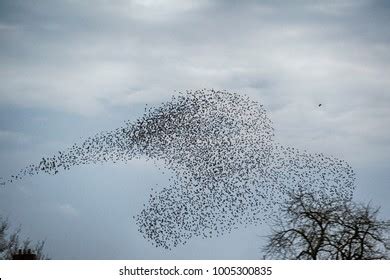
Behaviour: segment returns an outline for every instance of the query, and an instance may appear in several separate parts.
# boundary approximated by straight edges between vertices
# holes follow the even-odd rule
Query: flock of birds
[[[37,164],[31,164],[9,179],[8,182],[21,179],[25,176],[43,173],[55,174],[76,165],[88,164],[109,161],[127,161],[142,156],[163,162],[173,174],[169,185],[158,191],[151,192],[149,201],[134,219],[144,237],[159,247],[170,249],[196,236],[208,238],[225,234],[239,227],[266,222],[283,202],[290,191],[299,189],[310,190],[324,200],[334,197],[350,199],[353,195],[355,174],[349,164],[342,160],[321,154],[312,154],[279,144],[274,141],[274,130],[263,106],[245,96],[233,93],[205,89],[181,93],[162,105],[145,111],[144,115],[134,123],[127,122],[124,126],[109,132],[102,132],[49,158],[44,158]]]

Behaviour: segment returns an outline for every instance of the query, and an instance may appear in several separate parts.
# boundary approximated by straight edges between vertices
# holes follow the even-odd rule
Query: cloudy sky
[[[390,1],[381,0],[300,1],[134,0],[90,0],[38,1],[0,0],[0,176],[6,177],[23,167],[98,132],[120,127],[125,120],[134,120],[141,116],[145,106],[156,106],[180,90],[206,88],[223,89],[245,94],[263,104],[274,124],[276,137],[279,142],[312,152],[322,152],[347,160],[357,172],[355,200],[382,206],[382,217],[390,218],[390,47]],[[80,167],[54,176],[40,175],[0,188],[0,215],[7,216],[15,226],[21,225],[25,234],[35,240],[46,239],[46,251],[53,259],[188,259],[192,258],[245,259],[261,258],[262,235],[267,234],[267,225],[237,230],[231,234],[208,240],[196,239],[171,251],[155,248],[140,236],[131,217],[138,213],[148,198],[150,187],[157,183],[162,184],[168,179],[156,167],[141,159],[125,164],[105,164]]]

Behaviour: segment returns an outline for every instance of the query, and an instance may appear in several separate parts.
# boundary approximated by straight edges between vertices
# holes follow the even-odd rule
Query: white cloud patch
[[[2,144],[9,143],[24,144],[30,140],[30,138],[29,136],[25,134],[20,132],[16,132],[8,130],[0,130],[0,143],[4,143]]]
[[[79,215],[79,211],[71,205],[69,204],[62,204],[58,206],[58,209],[62,215],[72,218],[80,216]]]
[[[144,21],[154,22],[169,21],[173,20],[178,17],[181,18],[190,12],[195,11],[207,5],[207,1],[201,0],[190,0],[186,1],[178,0],[134,0],[130,1],[130,5],[129,10],[132,17],[139,20]]]

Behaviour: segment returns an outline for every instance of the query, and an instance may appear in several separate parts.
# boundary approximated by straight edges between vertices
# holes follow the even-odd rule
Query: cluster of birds
[[[286,198],[290,191],[301,188],[314,191],[318,197],[324,200],[334,197],[350,199],[353,195],[355,174],[348,163],[339,159],[321,154],[312,154],[279,144],[274,141],[274,130],[263,106],[247,97],[234,93],[204,89],[184,92],[158,107],[146,110],[143,116],[133,123],[127,122],[124,126],[112,131],[100,133],[50,158],[44,158],[37,164],[31,164],[12,177],[10,181],[43,172],[55,174],[64,169],[69,169],[73,166],[108,161],[127,161],[141,156],[162,161],[173,174],[169,184],[160,191],[154,191],[140,213],[134,217],[135,221],[144,237],[159,247],[170,249],[196,236],[208,238],[225,234],[239,227],[266,222]]]

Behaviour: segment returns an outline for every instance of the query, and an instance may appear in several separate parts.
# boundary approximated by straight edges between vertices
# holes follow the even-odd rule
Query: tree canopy
[[[282,208],[281,213],[274,225],[264,248],[265,258],[290,259],[319,259],[350,260],[389,259],[390,245],[390,221],[378,219],[379,208],[375,208],[368,204],[359,204],[349,200],[335,199],[331,201],[323,202],[314,194],[300,191],[292,193]]]
[[[45,242],[41,240],[34,243],[30,238],[22,239],[21,236],[21,230],[20,226],[18,229],[12,231],[10,228],[10,224],[8,220],[3,218],[0,215],[0,259],[7,260],[12,259],[13,255],[17,254],[19,250],[24,252],[28,250],[32,250],[36,256],[36,259],[47,259],[47,257],[44,253],[43,250]]]

